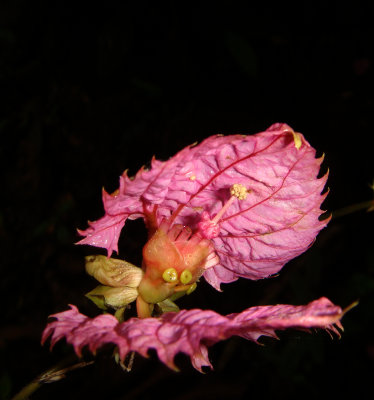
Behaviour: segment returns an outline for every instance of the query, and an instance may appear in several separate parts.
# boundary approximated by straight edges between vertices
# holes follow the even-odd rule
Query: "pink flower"
[[[149,349],[155,349],[161,361],[173,369],[175,355],[180,352],[188,354],[195,368],[210,366],[206,347],[235,334],[256,342],[261,335],[275,336],[275,329],[296,328],[321,328],[336,332],[335,324],[340,327],[341,309],[323,297],[305,306],[280,305],[249,308],[241,313],[222,316],[214,312],[195,309],[179,311],[173,301],[182,295],[192,293],[201,275],[219,291],[221,283],[229,283],[241,277],[257,280],[275,274],[290,260],[305,251],[329,220],[318,220],[322,212],[320,206],[327,194],[321,194],[328,176],[317,178],[322,158],[316,159],[314,150],[300,133],[296,133],[286,124],[275,124],[265,131],[254,135],[212,136],[200,144],[187,147],[165,162],[153,159],[150,170],[141,169],[134,178],[128,178],[126,171],[120,178],[119,190],[110,195],[103,190],[104,216],[79,233],[85,238],[78,243],[107,248],[109,257],[117,248],[118,237],[127,219],[143,218],[148,229],[149,239],[143,250],[142,270],[124,261],[91,256],[86,270],[103,284],[87,295],[101,308],[114,308],[119,319],[107,314],[91,319],[79,313],[76,308],[54,315],[57,320],[48,324],[43,334],[43,343],[51,334],[52,344],[64,337],[73,345],[77,353],[87,344],[92,352],[105,343],[116,343],[122,360],[129,352],[135,351],[146,357]],[[136,298],[138,317],[122,322],[121,311]]]

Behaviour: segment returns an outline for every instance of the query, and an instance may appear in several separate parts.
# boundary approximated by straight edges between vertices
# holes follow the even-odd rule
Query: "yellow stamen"
[[[227,202],[222,208],[216,215],[213,219],[211,223],[217,224],[218,222],[226,211],[232,204],[235,200],[236,198],[239,200],[245,200],[249,191],[247,189],[244,185],[240,184],[233,184],[230,189],[230,192],[231,196]]]
[[[231,195],[236,197],[240,200],[242,200],[246,199],[248,192],[246,188],[246,187],[241,184],[234,184],[230,189],[230,193]]]

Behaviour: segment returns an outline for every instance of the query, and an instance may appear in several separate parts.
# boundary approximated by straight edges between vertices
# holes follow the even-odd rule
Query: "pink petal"
[[[319,207],[326,196],[321,194],[328,176],[317,179],[322,159],[315,159],[315,151],[301,134],[296,134],[300,145],[295,145],[293,129],[284,124],[275,124],[266,131],[250,136],[239,135],[210,137],[197,146],[187,147],[165,163],[153,159],[151,171],[140,170],[134,179],[130,180],[125,173],[121,178],[118,194],[110,195],[104,193],[103,197],[106,214],[103,218],[90,224],[89,228],[80,234],[87,236],[78,243],[107,248],[109,253],[116,249],[119,234],[127,218],[143,217],[147,221],[150,211],[157,205],[156,217],[158,225],[164,217],[169,218],[172,213],[173,222],[188,226],[193,230],[199,230],[205,224],[199,224],[203,215],[215,216],[231,196],[229,190],[234,183],[247,187],[248,193],[246,200],[236,200],[228,209],[219,222],[217,232],[211,235],[217,258],[215,267],[210,264],[204,275],[207,281],[219,290],[221,283],[231,282],[240,277],[255,279],[265,278],[279,271],[285,263],[304,252],[313,242],[319,231],[327,224],[328,220],[318,221],[322,212]]]
[[[282,330],[288,328],[302,329],[309,328],[321,328],[339,334],[334,324],[341,328],[339,321],[343,314],[341,308],[335,305],[325,298],[321,298],[303,306],[280,305],[252,307],[242,312],[223,316],[209,310],[205,311],[197,309],[189,310],[183,310],[177,313],[165,313],[159,318],[148,318],[142,319],[134,318],[119,324],[115,317],[108,314],[91,319],[79,313],[75,306],[71,306],[71,310],[53,315],[56,320],[48,324],[43,333],[42,344],[51,336],[51,347],[59,340],[65,337],[68,343],[72,344],[78,356],[87,344],[92,352],[106,343],[113,343],[117,345],[122,359],[131,351],[136,351],[146,358],[150,348],[156,350],[159,359],[171,368],[176,369],[174,362],[175,355],[181,352],[189,356],[194,367],[200,371],[203,366],[212,367],[209,361],[207,347],[217,342],[235,335],[257,342],[259,336],[269,336],[276,337],[275,330]]]

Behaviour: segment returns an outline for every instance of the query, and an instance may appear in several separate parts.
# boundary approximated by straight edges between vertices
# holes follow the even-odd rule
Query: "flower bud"
[[[138,287],[143,275],[143,271],[139,268],[130,263],[123,260],[111,258],[101,255],[93,255],[85,257],[86,264],[85,265],[87,273],[97,279],[101,284],[118,288],[126,286],[127,287],[134,288]]]
[[[128,287],[112,287],[100,285],[85,295],[95,303],[99,308],[105,310],[108,308],[120,309],[134,301],[138,297],[138,292],[136,288]]]

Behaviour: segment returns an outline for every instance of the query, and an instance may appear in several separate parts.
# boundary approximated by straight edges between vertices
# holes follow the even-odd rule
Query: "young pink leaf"
[[[120,189],[111,195],[104,192],[103,197],[105,216],[91,225],[86,231],[80,233],[86,237],[78,243],[107,248],[109,253],[116,251],[119,234],[127,218],[134,219],[142,216],[151,231],[156,229],[165,217],[172,224],[182,224],[210,239],[215,253],[210,256],[210,262],[206,264],[204,276],[209,283],[219,290],[221,282],[229,283],[240,277],[255,279],[265,278],[279,271],[284,264],[306,250],[313,242],[317,234],[326,224],[328,220],[320,221],[319,217],[322,213],[320,206],[326,195],[321,195],[327,176],[317,179],[322,159],[315,159],[315,151],[303,137],[284,124],[275,124],[266,131],[253,135],[212,136],[196,146],[189,146],[166,162],[152,160],[152,168],[148,171],[141,169],[132,181],[125,173],[120,179]],[[236,198],[230,195],[233,187],[244,188],[244,194]]]
[[[213,368],[209,362],[207,347],[235,335],[257,342],[259,336],[267,336],[276,337],[275,330],[283,330],[287,328],[303,329],[310,328],[322,328],[339,334],[334,324],[342,328],[339,321],[343,314],[341,308],[335,305],[325,298],[321,298],[304,306],[281,305],[252,307],[242,312],[222,316],[210,310],[206,311],[196,309],[165,313],[159,318],[133,318],[120,324],[116,318],[108,314],[91,319],[79,313],[75,306],[71,306],[71,310],[52,315],[57,320],[48,324],[43,333],[42,344],[51,336],[51,347],[64,336],[68,343],[72,344],[77,354],[81,355],[83,347],[89,346],[90,351],[94,352],[104,344],[113,343],[117,345],[122,360],[130,352],[135,351],[146,358],[150,349],[156,350],[159,359],[169,367],[175,369],[174,361],[175,355],[181,352],[189,356],[194,367],[200,371],[204,365]]]

